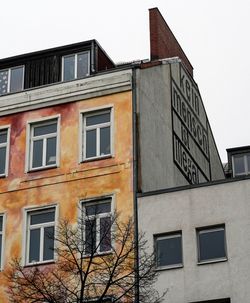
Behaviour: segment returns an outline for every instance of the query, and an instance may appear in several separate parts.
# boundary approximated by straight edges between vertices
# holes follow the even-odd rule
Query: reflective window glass
[[[110,113],[105,113],[101,114],[95,114],[92,116],[87,116],[86,119],[86,126],[101,124],[103,123],[110,122]]]
[[[45,227],[44,230],[44,241],[43,256],[43,260],[50,260],[54,258],[54,226],[49,226],[51,227]]]
[[[40,250],[40,229],[33,229],[30,231],[30,235],[29,252],[29,263],[36,262],[38,262],[40,258],[40,254],[39,256]]]
[[[71,55],[73,56],[65,56],[64,59],[64,63],[63,80],[66,81],[75,79],[75,55]]]
[[[87,52],[85,53],[81,53],[77,55],[77,78],[79,78],[87,76],[89,73],[89,53]]]
[[[38,136],[45,135],[53,133],[56,133],[57,131],[57,122],[55,121],[56,122],[45,124],[46,125],[36,126],[34,128],[34,136]]]
[[[86,132],[86,157],[88,158],[95,157],[96,155],[96,130],[94,129],[95,130],[90,130]]]
[[[10,84],[10,92],[17,92],[22,90],[23,88],[23,76],[24,68],[23,66],[21,67],[13,68],[11,69]]]
[[[199,261],[207,261],[211,260],[224,258],[226,257],[225,240],[225,231],[224,227],[220,227],[222,228],[214,228],[202,230],[198,230],[198,239],[199,257]]]
[[[49,222],[53,222],[55,219],[55,212],[53,211],[48,211],[46,212],[40,212],[31,214],[31,225],[38,224],[46,223]]]
[[[43,163],[43,140],[37,140],[33,142],[33,156],[32,167],[36,168],[37,167],[41,167]]]
[[[234,169],[235,175],[241,174],[245,172],[245,170],[244,157],[242,156],[235,156],[234,159]]]
[[[156,237],[156,259],[157,265],[158,267],[167,266],[171,266],[182,265],[182,240],[181,233],[177,233],[172,234],[168,234],[170,235]]]

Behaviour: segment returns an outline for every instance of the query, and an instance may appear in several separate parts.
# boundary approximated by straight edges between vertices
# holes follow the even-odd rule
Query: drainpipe
[[[138,179],[138,175],[137,146],[138,142],[137,141],[137,105],[136,82],[136,69],[135,66],[132,70],[132,105],[133,115],[132,119],[133,137],[133,197],[134,219],[134,228],[135,226],[134,235],[136,245],[135,254],[135,278],[136,282],[135,287],[135,298],[134,303],[139,303],[139,259],[138,238],[139,238],[138,231],[138,206],[137,199]]]

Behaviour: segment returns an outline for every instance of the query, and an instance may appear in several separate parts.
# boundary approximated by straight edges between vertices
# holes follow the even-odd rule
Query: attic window
[[[23,90],[24,78],[24,66],[17,66],[19,67],[14,67],[1,70],[0,71],[0,95],[1,95],[12,92],[17,92]]]
[[[245,153],[247,154],[243,154],[233,155],[233,172],[234,176],[241,176],[250,174],[250,153]]]
[[[89,56],[90,58],[90,53],[89,51],[85,51],[80,53],[72,54],[65,56],[63,56],[62,61],[62,81],[68,81],[88,76],[90,73],[90,61]]]

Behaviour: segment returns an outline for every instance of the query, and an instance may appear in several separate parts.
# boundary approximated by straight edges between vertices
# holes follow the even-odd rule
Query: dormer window
[[[246,154],[241,154],[233,155],[233,172],[234,176],[241,176],[250,174],[250,153],[244,153]]]
[[[63,56],[62,61],[62,81],[67,81],[76,79],[88,76],[90,73],[90,52],[88,51],[84,51],[86,52],[82,52],[65,56]]]
[[[23,90],[24,80],[24,66],[17,66],[19,67],[14,67],[0,70],[0,95],[13,92],[17,92]]]

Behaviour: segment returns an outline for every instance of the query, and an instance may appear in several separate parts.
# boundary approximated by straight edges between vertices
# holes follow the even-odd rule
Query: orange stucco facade
[[[133,214],[133,155],[132,132],[132,92],[128,91],[110,95],[38,109],[23,112],[1,117],[0,126],[10,125],[10,143],[8,176],[0,179],[0,213],[5,215],[6,222],[3,232],[4,236],[3,271],[7,268],[12,257],[24,257],[25,247],[25,208],[39,207],[53,204],[57,206],[58,218],[69,218],[72,222],[76,222],[79,202],[85,199],[107,195],[113,195],[113,206],[124,218]],[[80,112],[100,108],[107,106],[113,107],[113,155],[107,158],[83,162],[79,162]],[[29,172],[25,172],[25,164],[27,160],[27,124],[31,121],[35,121],[44,117],[48,119],[52,116],[60,116],[59,131],[60,135],[59,146],[59,167]],[[4,274],[0,272],[0,302],[9,302],[5,295],[6,285]]]

